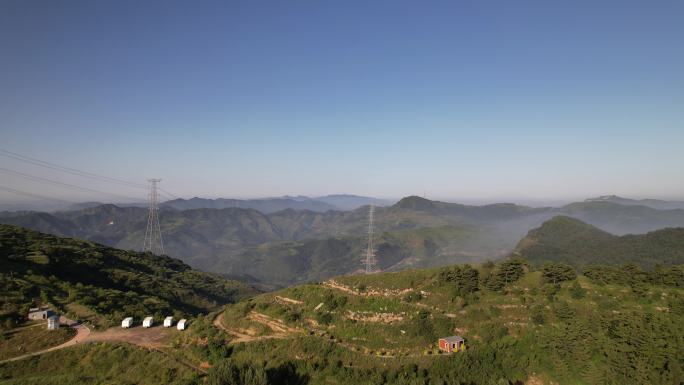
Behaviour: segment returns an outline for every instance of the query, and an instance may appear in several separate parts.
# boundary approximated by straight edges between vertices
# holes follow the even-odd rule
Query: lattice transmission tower
[[[143,251],[149,251],[156,254],[164,254],[164,247],[160,227],[159,218],[158,197],[159,199],[158,190],[158,184],[162,179],[147,179],[150,184],[149,201],[148,220],[144,240]]]
[[[375,264],[375,253],[373,241],[374,225],[374,206],[370,204],[369,211],[368,236],[367,248],[365,262],[365,273],[369,274],[373,272],[373,268]]]

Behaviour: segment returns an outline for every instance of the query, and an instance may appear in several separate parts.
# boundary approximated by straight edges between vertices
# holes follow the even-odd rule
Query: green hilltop
[[[557,216],[543,223],[539,228],[532,230],[519,242],[514,254],[522,256],[532,263],[539,264],[546,262],[564,262],[579,268],[592,264],[617,265],[632,263],[649,268],[659,264],[664,265],[684,264],[684,228],[669,228],[655,231],[644,234],[635,234],[616,236],[576,219],[564,216]]]

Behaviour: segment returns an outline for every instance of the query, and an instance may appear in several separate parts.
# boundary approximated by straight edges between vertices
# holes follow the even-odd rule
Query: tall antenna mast
[[[158,197],[158,184],[162,179],[147,179],[150,184],[148,220],[145,235],[143,250],[158,254],[164,254],[164,249],[159,220]]]
[[[366,256],[365,265],[365,273],[369,274],[373,272],[373,267],[375,263],[375,255],[373,241],[373,232],[374,210],[374,206],[370,204],[369,211],[368,239]]]

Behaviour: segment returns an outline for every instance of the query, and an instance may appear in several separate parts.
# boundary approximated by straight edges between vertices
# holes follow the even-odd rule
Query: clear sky
[[[684,3],[680,1],[310,1],[179,1],[0,1],[0,148],[63,165],[137,183],[158,176],[167,190],[179,196],[236,197],[341,193],[394,197],[416,194],[444,200],[563,200],[613,193],[633,197],[684,198]],[[0,156],[0,167],[100,190],[144,197],[144,190],[101,184]],[[87,197],[53,186],[0,172],[0,185],[75,200]],[[16,199],[13,194],[0,191],[0,200]]]

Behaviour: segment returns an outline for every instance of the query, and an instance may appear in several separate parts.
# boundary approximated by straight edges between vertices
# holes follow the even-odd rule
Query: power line
[[[159,192],[160,191],[169,197],[175,199],[182,199],[182,198],[165,190],[161,188],[159,188]]]
[[[56,201],[73,204],[74,202],[52,197],[50,197],[38,194],[23,191],[7,187],[1,186],[0,185],[0,190],[6,191],[18,195],[28,196],[41,199],[44,199]]]
[[[74,175],[111,183],[114,183],[131,187],[147,189],[147,186],[143,184],[131,182],[123,180],[89,172],[68,167],[23,155],[0,148],[0,155],[24,162],[39,166]]]
[[[3,172],[41,183],[45,183],[57,186],[65,187],[74,189],[84,191],[100,194],[104,194],[109,195],[128,200],[140,201],[140,198],[135,198],[114,193],[97,190],[75,185],[35,176],[12,170],[0,167],[0,172]]]
[[[86,171],[73,168],[61,165],[51,162],[31,157],[0,148],[0,155],[27,163],[77,176],[88,178],[99,181],[117,184],[124,186],[143,189],[148,189],[147,185],[141,183],[137,183],[124,180]],[[173,199],[182,199],[182,198],[166,190],[158,189]],[[111,193],[106,193],[110,195],[115,195]]]

